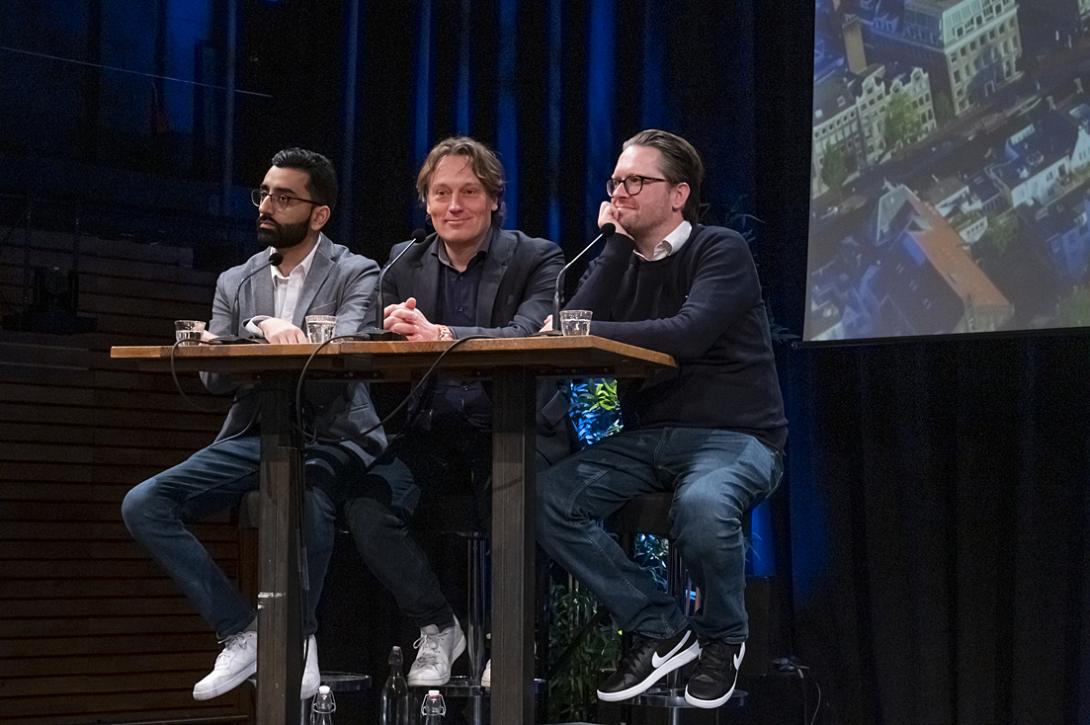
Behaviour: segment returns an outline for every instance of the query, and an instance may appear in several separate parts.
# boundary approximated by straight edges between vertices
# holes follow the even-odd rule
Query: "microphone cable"
[[[193,408],[201,412],[210,413],[226,413],[234,404],[259,393],[257,389],[251,390],[244,394],[233,399],[224,406],[218,407],[208,407],[200,404],[193,400],[182,388],[176,367],[176,358],[175,353],[182,341],[177,341],[171,346],[170,357],[170,372],[176,389],[181,398],[189,405]],[[199,345],[205,345],[209,344],[202,341]]]
[[[413,384],[405,397],[393,410],[371,427],[352,438],[326,439],[319,436],[316,429],[312,435],[306,431],[303,420],[302,411],[303,389],[310,366],[315,357],[329,344],[335,342],[370,341],[370,338],[362,338],[356,335],[336,336],[320,344],[308,357],[301,370],[296,384],[295,397],[296,428],[306,444],[308,438],[311,443],[338,443],[365,437],[379,428],[384,426],[400,413],[429,380],[446,356],[466,342],[481,339],[494,339],[484,335],[472,335],[454,340],[451,345],[441,352],[425,371],[423,375]]]

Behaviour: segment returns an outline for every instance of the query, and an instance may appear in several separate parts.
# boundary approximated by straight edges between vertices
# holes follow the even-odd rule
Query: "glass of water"
[[[561,330],[563,335],[567,336],[580,335],[589,335],[592,316],[592,310],[562,310],[560,314]]]
[[[184,345],[194,345],[199,343],[206,328],[206,321],[194,320],[177,320],[175,323],[175,333],[177,342]]]
[[[309,315],[305,317],[305,329],[308,341],[311,343],[320,344],[332,339],[336,321],[336,316],[328,315]]]

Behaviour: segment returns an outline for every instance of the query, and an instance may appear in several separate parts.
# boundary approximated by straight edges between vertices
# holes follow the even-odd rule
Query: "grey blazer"
[[[355,254],[322,234],[294,312],[292,323],[302,329],[305,315],[332,314],[338,316],[334,335],[350,335],[362,329],[370,318],[370,303],[379,272],[377,263],[366,257]],[[367,466],[385,448],[386,438],[381,426],[363,438],[362,433],[379,422],[366,384],[357,382],[314,381],[306,384],[304,405],[308,427],[314,426],[321,438],[342,440]],[[263,250],[241,265],[226,270],[218,278],[209,330],[216,335],[248,336],[243,324],[256,315],[274,315],[274,297],[271,273],[266,269],[253,273],[268,262],[268,252]],[[248,394],[252,386],[238,386],[226,374],[201,373],[205,386],[213,393],[235,392],[235,398],[216,440],[222,440],[243,434],[255,424],[260,408],[260,397]]]

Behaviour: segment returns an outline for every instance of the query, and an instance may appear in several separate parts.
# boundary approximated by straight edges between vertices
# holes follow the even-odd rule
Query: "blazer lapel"
[[[417,267],[409,287],[417,302],[417,308],[421,310],[429,320],[434,320],[438,312],[438,292],[439,264],[438,257],[434,253],[437,245],[442,243],[437,234],[431,244],[425,247],[415,263]],[[403,295],[396,302],[401,302],[409,295]],[[388,305],[396,301],[387,300]]]
[[[269,267],[250,276],[248,284],[251,290],[252,307],[247,314],[242,314],[241,318],[245,320],[257,315],[275,316],[275,309],[274,292],[272,278],[272,273]],[[255,261],[255,266],[268,264],[268,254],[261,254]],[[253,270],[248,270],[246,274],[250,274]]]
[[[332,243],[323,233],[319,235],[318,248],[313,258],[293,314],[292,323],[301,329],[304,329],[304,319],[311,307],[318,292],[323,286],[333,266],[331,259]],[[336,304],[333,309],[329,314],[336,314]]]
[[[492,318],[499,287],[508,265],[515,246],[513,237],[501,230],[496,229],[493,234],[485,260],[485,264],[478,289],[476,323],[479,327],[493,327]]]

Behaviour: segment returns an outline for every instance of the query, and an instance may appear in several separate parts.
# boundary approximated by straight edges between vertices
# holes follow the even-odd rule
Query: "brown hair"
[[[683,210],[683,217],[691,223],[696,223],[699,217],[701,184],[704,174],[703,164],[699,154],[689,142],[680,136],[658,129],[648,129],[640,132],[624,142],[623,149],[635,145],[659,149],[662,156],[661,169],[664,177],[672,184],[687,183],[690,188],[690,193]]]
[[[431,178],[438,164],[444,157],[452,155],[464,156],[469,158],[472,170],[490,196],[498,202],[497,209],[492,215],[494,222],[502,215],[502,199],[504,191],[504,172],[502,164],[494,151],[484,144],[470,137],[461,136],[447,138],[441,141],[430,150],[417,176],[417,191],[421,202],[426,205]]]

